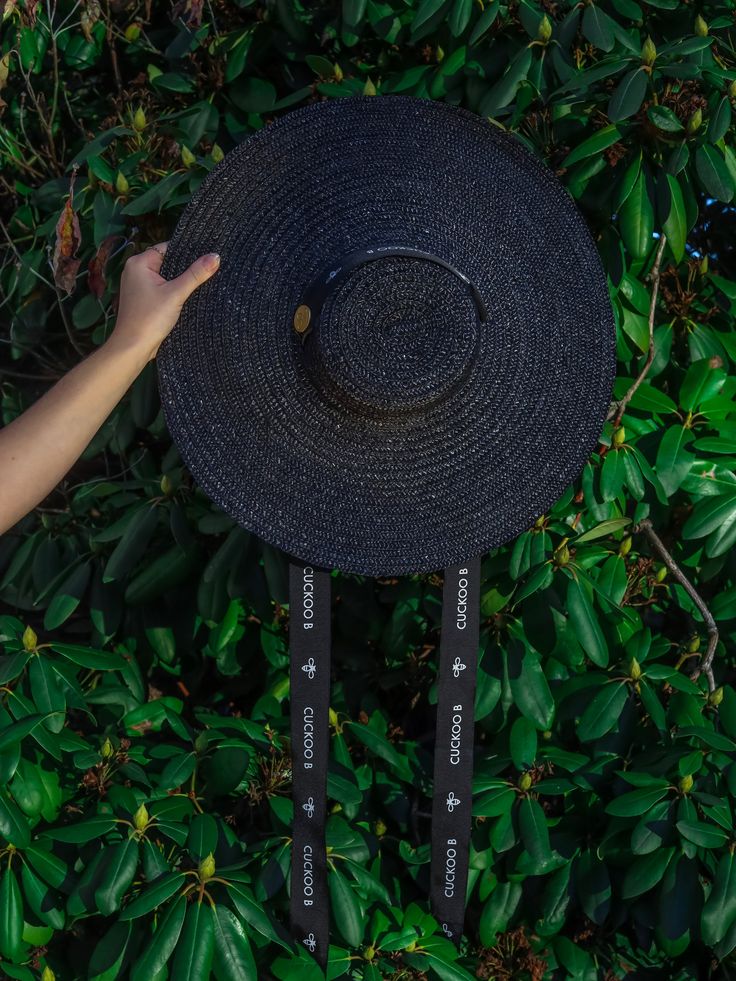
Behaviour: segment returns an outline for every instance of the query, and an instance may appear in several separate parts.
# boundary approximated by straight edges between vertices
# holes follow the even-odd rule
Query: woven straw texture
[[[164,413],[171,433],[195,479],[217,505],[260,538],[313,565],[370,575],[393,575],[441,569],[504,543],[531,525],[577,477],[602,430],[614,376],[615,327],[605,277],[587,226],[560,183],[519,141],[463,108],[403,96],[353,97],[319,103],[288,113],[242,143],[209,175],[177,224],[164,264],[163,275],[173,278],[204,252],[220,252],[221,270],[191,297],[157,358]],[[489,314],[481,324],[468,287],[455,273],[423,258],[381,257],[354,268],[325,299],[317,328],[304,339],[293,328],[294,313],[314,278],[352,251],[378,245],[401,245],[437,255],[464,273],[477,286]]]

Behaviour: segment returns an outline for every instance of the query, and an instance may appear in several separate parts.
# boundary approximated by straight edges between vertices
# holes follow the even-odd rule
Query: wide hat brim
[[[244,141],[215,168],[192,199],[174,231],[162,274],[175,277],[202,253],[219,252],[220,271],[192,295],[157,357],[162,404],[169,430],[193,476],[214,502],[258,537],[313,565],[370,575],[393,575],[441,569],[504,543],[532,525],[578,476],[604,425],[614,374],[615,327],[604,272],[586,224],[561,184],[519,141],[478,116],[457,107],[403,96],[357,97],[317,103],[285,115]],[[306,340],[294,328],[294,316],[316,276],[354,251],[383,244],[403,246],[440,257],[473,282],[488,312],[483,324],[461,279],[442,266],[409,256],[388,256],[357,267],[323,303],[318,334]],[[304,354],[307,342],[321,352],[318,372]]]

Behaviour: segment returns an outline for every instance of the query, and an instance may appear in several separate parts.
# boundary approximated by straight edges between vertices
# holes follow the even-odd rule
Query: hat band
[[[479,321],[483,324],[487,318],[487,311],[481,295],[474,283],[459,269],[437,255],[406,246],[396,245],[382,245],[355,251],[343,257],[338,264],[325,269],[304,292],[302,301],[297,308],[294,315],[294,329],[304,336],[316,328],[322,307],[329,293],[353,270],[363,264],[380,258],[401,256],[420,259],[436,263],[453,273],[468,287],[475,305]]]
[[[293,561],[289,562],[290,642],[290,703],[294,817],[292,831],[290,925],[295,941],[309,950],[323,970],[327,964],[329,945],[329,893],[325,834],[329,731],[331,621],[331,572]],[[437,727],[432,808],[430,882],[431,909],[446,936],[459,945],[463,931],[469,863],[472,800],[474,713],[480,622],[480,556],[468,562],[445,570],[442,606],[442,627],[438,672]]]
[[[347,254],[321,273],[304,292],[293,318],[294,328],[301,338],[301,360],[313,384],[325,400],[352,414],[379,419],[388,417],[397,420],[402,416],[414,417],[453,397],[465,385],[480,357],[483,326],[487,319],[486,306],[475,284],[460,270],[439,256],[409,246],[391,245],[376,245]],[[320,318],[325,302],[356,268],[375,260],[393,257],[413,258],[432,263],[450,272],[466,287],[476,315],[469,319],[462,343],[464,350],[456,349],[454,360],[447,360],[446,350],[428,375],[419,374],[401,391],[387,392],[385,369],[376,363],[375,388],[370,390],[370,373],[353,361],[349,325],[338,321],[320,327]],[[338,327],[338,337],[344,329],[345,351],[342,359],[335,360],[333,325]]]

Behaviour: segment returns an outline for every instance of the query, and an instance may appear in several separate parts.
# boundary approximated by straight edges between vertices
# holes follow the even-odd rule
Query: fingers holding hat
[[[146,249],[141,255],[146,267],[155,273],[159,273],[168,246],[168,242],[162,242],[153,245]]]
[[[169,287],[177,296],[182,304],[194,290],[208,280],[220,267],[220,256],[216,253],[209,253],[195,260],[181,275],[170,281]]]

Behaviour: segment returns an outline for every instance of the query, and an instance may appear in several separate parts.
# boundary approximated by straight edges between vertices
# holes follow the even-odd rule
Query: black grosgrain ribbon
[[[471,821],[474,730],[474,709],[480,625],[480,557],[461,565],[445,569],[441,631],[432,813],[431,869],[431,908],[446,935],[456,943],[462,938],[468,873]]]
[[[294,821],[293,819],[290,914],[292,935],[311,952],[322,969],[326,966],[329,943],[329,908],[325,835],[327,770],[329,747],[330,652],[331,648],[331,581],[329,571],[291,561],[289,569],[290,627],[290,685]]]
[[[289,566],[291,715],[294,810],[291,879],[291,931],[297,942],[306,946],[322,969],[326,968],[329,945],[329,902],[325,838],[327,773],[329,736],[331,578],[329,571],[292,561]],[[479,636],[480,557],[445,571],[443,594],[432,815],[431,884],[431,907],[445,934],[457,944],[462,938],[468,873],[472,794],[474,707]]]
[[[314,329],[318,322],[321,309],[329,293],[337,287],[353,269],[367,262],[386,257],[405,257],[421,259],[438,265],[450,271],[466,285],[474,302],[478,319],[482,324],[487,318],[487,311],[481,295],[475,284],[460,269],[437,255],[406,246],[395,245],[379,245],[354,251],[340,258],[329,268],[323,270],[305,291],[299,308],[304,319],[300,330]]]

